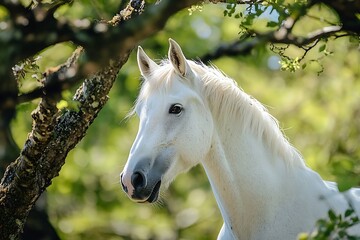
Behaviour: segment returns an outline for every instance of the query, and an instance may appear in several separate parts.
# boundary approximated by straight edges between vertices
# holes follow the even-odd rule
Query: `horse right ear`
[[[150,59],[141,47],[139,45],[137,53],[137,59],[139,68],[142,76],[146,78],[147,77],[149,76],[151,72],[158,68],[158,66],[154,61]]]
[[[192,72],[190,67],[178,43],[173,40],[174,39],[169,38],[169,43],[170,45],[168,54],[169,58],[170,61],[174,68],[177,73],[184,77],[188,77],[192,75]]]

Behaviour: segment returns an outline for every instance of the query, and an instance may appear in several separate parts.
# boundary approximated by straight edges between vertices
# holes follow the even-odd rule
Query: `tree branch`
[[[338,16],[342,25],[342,29],[345,31],[351,32],[358,35],[360,34],[360,21],[358,15],[360,12],[360,1],[346,0],[339,0],[335,1],[331,0],[311,0],[315,3],[322,3],[326,5],[334,10]]]
[[[237,0],[235,1],[231,1],[231,3],[232,3],[241,4],[256,4],[261,3],[264,1],[262,0]],[[229,1],[227,0],[210,0],[208,1],[214,4],[221,3],[230,3]]]
[[[320,39],[325,38],[332,36],[336,36],[335,34],[342,31],[341,26],[328,26],[310,33],[309,33],[307,37],[294,36],[286,27],[282,27],[278,30],[263,34],[253,32],[254,38],[249,35],[243,39],[235,41],[229,44],[224,44],[220,46],[212,52],[200,58],[205,62],[216,59],[224,55],[228,56],[245,55],[250,53],[252,49],[259,45],[266,43],[276,43],[289,44],[294,45],[301,48],[306,46]]]
[[[83,48],[79,47],[78,49],[74,51],[72,55],[67,61],[67,62],[57,67],[48,70],[44,73],[43,86],[38,87],[27,93],[22,94],[18,96],[17,101],[18,104],[30,101],[40,97],[43,97],[45,93],[47,94],[58,93],[66,89],[70,88],[76,84],[84,77],[80,74],[75,75],[79,70],[79,68],[84,68],[84,63],[78,62],[79,57],[83,52]]]
[[[9,38],[4,39],[0,39],[1,44],[5,50],[11,46],[11,49],[16,49],[16,51],[2,53],[8,55],[9,62],[6,62],[7,66],[13,66],[18,62],[35,54],[46,47],[62,42],[71,41],[85,48],[89,54],[91,61],[102,67],[102,62],[112,56],[116,56],[122,48],[118,41],[127,36],[132,35],[140,29],[144,29],[143,35],[150,34],[151,29],[156,28],[157,30],[162,28],[165,22],[173,13],[201,1],[199,0],[189,0],[172,2],[165,0],[159,4],[148,7],[145,13],[123,22],[117,26],[110,26],[103,22],[93,22],[88,27],[78,26],[69,22],[60,22],[51,14],[46,14],[42,11],[37,11],[40,5],[33,9],[24,9],[20,12],[22,21],[14,26],[19,33],[19,35],[10,34],[14,30],[10,25],[3,31],[9,33]],[[116,48],[112,51],[109,51],[109,45]],[[0,76],[5,74],[5,72],[0,72]],[[99,46],[99,42],[104,43]],[[127,42],[122,43],[129,44]]]
[[[176,12],[200,1],[198,0],[189,0],[178,2],[172,2],[168,0],[164,0],[160,4],[149,6],[143,14],[127,19],[121,18],[118,25],[112,26],[104,22],[96,22],[92,24],[86,29],[73,27],[68,23],[59,23],[52,15],[48,15],[40,21],[36,20],[34,10],[27,13],[28,24],[20,28],[23,37],[20,39],[9,39],[4,44],[4,54],[8,60],[4,65],[0,66],[0,76],[4,79],[12,79],[11,73],[7,70],[19,61],[35,54],[42,49],[59,42],[68,41],[72,41],[78,45],[82,46],[86,49],[84,58],[88,60],[82,67],[81,65],[72,78],[75,80],[93,74],[104,66],[108,59],[121,55],[129,49],[134,47],[137,42],[145,38],[162,29],[167,19]],[[19,102],[41,95],[41,89],[35,89],[35,90],[20,97]],[[74,80],[68,79],[63,79],[64,84],[67,81],[71,82]],[[6,49],[16,49],[16,51],[10,51],[8,54]],[[7,31],[13,31],[13,29],[7,29]],[[50,37],[55,34],[56,38]],[[18,101],[13,99],[15,103]],[[13,37],[13,34],[8,35]],[[114,22],[109,23],[114,24]]]
[[[328,38],[333,36],[337,38],[339,35],[336,33],[344,33],[339,36],[360,35],[360,22],[356,14],[360,12],[360,1],[342,0],[337,1],[325,0],[311,0],[304,7],[303,11],[299,11],[287,18],[277,30],[266,33],[261,33],[249,30],[248,29],[249,34],[241,39],[228,44],[222,44],[212,52],[201,57],[201,60],[205,62],[216,59],[222,56],[232,56],[249,54],[254,47],[268,43],[278,43],[294,45],[302,49],[307,48],[309,44],[316,42],[321,39]],[[331,25],[310,33],[306,36],[297,36],[292,33],[292,30],[295,25],[302,17],[306,16],[306,11],[317,4],[324,4],[333,9],[340,16],[340,25],[329,24]],[[246,3],[257,4],[261,2],[261,1],[252,0],[244,1],[239,0],[235,3],[240,4]],[[216,0],[209,0],[213,3],[226,2],[228,1]],[[312,15],[308,17],[314,18]]]
[[[102,66],[107,65],[83,82],[73,98],[79,103],[79,111],[69,110],[59,111],[56,107],[56,100],[43,87],[44,94],[37,109],[33,113],[33,128],[18,159],[8,167],[0,183],[0,239],[18,239],[29,211],[43,191],[50,185],[53,178],[57,176],[65,161],[67,155],[85,135],[86,131],[108,99],[108,94],[115,80],[119,70],[127,60],[134,46],[141,40],[159,31],[164,25],[168,18],[178,11],[198,1],[193,0],[179,1],[163,0],[159,5],[149,7],[142,15],[132,18],[109,31],[109,35],[106,33],[92,36],[102,43],[94,48],[102,51],[100,61],[95,58],[96,51],[87,46],[88,55],[92,61],[86,64],[96,64],[95,70]],[[95,69],[80,68],[74,76],[87,75]],[[66,74],[64,80],[71,78]],[[118,37],[116,42],[114,36]]]

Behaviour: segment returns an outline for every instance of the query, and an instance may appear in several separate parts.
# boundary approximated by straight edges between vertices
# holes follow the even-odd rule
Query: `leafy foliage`
[[[26,74],[31,74],[31,78],[36,79],[34,80],[40,81],[42,75],[39,68],[38,64],[38,60],[41,58],[38,56],[36,57],[29,58],[19,63],[12,68],[13,72],[14,75],[18,82],[19,82],[25,78],[26,76]]]
[[[325,27],[321,30],[317,29],[317,33],[325,30],[328,25],[338,26],[342,24],[336,18],[336,13],[328,8],[319,6],[313,6],[313,1],[301,0],[296,1],[274,0],[268,1],[248,1],[245,7],[237,5],[237,1],[227,1],[226,9],[224,11],[224,16],[231,17],[239,20],[239,38],[242,39],[253,37],[264,38],[270,41],[270,49],[280,57],[281,70],[293,72],[307,67],[309,62],[318,64],[321,68],[317,74],[321,74],[323,70],[321,61],[324,57],[332,54],[332,51],[328,49],[326,43],[331,38],[325,37],[321,37],[313,39],[306,44],[301,43],[309,36],[315,34],[313,26],[318,28]],[[320,53],[318,57],[309,59],[304,57],[314,48]],[[296,46],[299,50],[295,56],[290,55],[288,51]],[[342,34],[332,36],[336,38],[350,35],[352,34]],[[269,33],[275,31],[274,39],[270,40]],[[277,46],[276,42],[285,43],[285,45]],[[295,34],[299,34],[299,39],[296,40]],[[316,14],[313,13],[316,8]],[[299,27],[304,29],[299,30]]]
[[[140,82],[134,53],[126,67],[120,73],[110,96],[110,100],[88,132],[87,136],[69,156],[59,178],[55,179],[48,192],[48,207],[51,220],[63,239],[215,239],[221,227],[222,220],[203,170],[199,167],[178,178],[163,197],[163,202],[157,206],[131,203],[120,190],[119,177],[137,130],[137,119],[124,120],[136,97]],[[321,173],[324,178],[338,181],[342,190],[359,184],[359,148],[360,124],[355,120],[360,118],[359,98],[360,84],[358,38],[341,37],[328,41],[322,40],[304,48],[278,44],[271,45],[264,42],[247,56],[225,57],[217,60],[213,63],[237,81],[244,90],[271,107],[270,112],[280,120],[281,124],[292,143],[302,152],[308,164]],[[189,11],[183,11],[170,20],[163,31],[142,43],[150,56],[159,59],[167,54],[167,38],[172,37],[182,44],[184,51],[189,58],[195,59],[216,48],[219,43],[241,38],[252,38],[267,31],[280,28],[288,16],[299,16],[307,2],[303,1],[290,2],[278,0],[240,6],[231,1],[222,7],[210,6],[194,7]],[[64,6],[55,12],[56,18],[75,19],[87,18],[96,19],[109,18],[115,11],[116,1],[76,1],[70,6]],[[299,35],[304,36],[316,26],[325,26],[327,21],[335,20],[333,13],[326,8],[313,9],[301,19],[301,27],[295,29]],[[340,216],[329,212],[329,219],[319,221],[317,234],[330,234],[329,229],[338,233],[357,221],[349,210]],[[34,106],[32,102],[20,106],[12,128],[18,144],[22,146],[31,123],[30,113]],[[39,61],[40,70],[61,64],[65,53],[70,54],[65,45],[56,45],[39,54],[44,57]],[[20,66],[18,76],[24,76],[23,85],[31,84],[36,80],[24,73],[35,71],[37,67]],[[72,90],[68,90],[58,108],[69,108]],[[275,67],[269,67],[275,58]],[[322,15],[323,19],[311,18]],[[30,65],[39,63],[30,60]]]
[[[327,239],[340,240],[356,240],[360,239],[360,236],[355,236],[348,233],[348,230],[352,227],[360,223],[359,218],[352,207],[348,208],[343,214],[337,214],[332,210],[328,210],[328,219],[318,219],[315,230],[312,233],[308,234],[305,233],[300,235],[297,240],[323,240]]]
[[[79,111],[79,103],[76,101],[72,99],[72,93],[69,91],[64,91],[62,94],[62,100],[59,101],[56,106],[59,110],[66,110]],[[93,107],[97,107],[98,102],[93,102],[94,105],[97,105]]]

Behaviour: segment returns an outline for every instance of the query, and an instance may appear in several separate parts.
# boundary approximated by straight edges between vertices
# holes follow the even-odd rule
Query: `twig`
[[[114,53],[105,55],[109,58],[96,59],[89,58],[95,62],[102,61],[108,66],[101,69],[84,82],[77,91],[73,99],[79,103],[79,111],[69,110],[59,111],[56,117],[53,112],[57,111],[53,101],[49,104],[54,111],[49,110],[46,105],[48,96],[43,97],[44,108],[39,107],[34,114],[34,129],[40,129],[30,134],[26,145],[19,158],[7,168],[0,185],[0,239],[17,239],[22,229],[28,213],[41,193],[50,185],[53,178],[58,175],[67,155],[85,135],[87,130],[107,101],[109,92],[116,78],[118,71],[126,62],[134,46],[141,40],[160,30],[174,13],[199,1],[191,0],[177,1],[163,0],[158,6],[149,8],[141,15],[131,19],[121,26],[121,32],[119,29],[111,31],[111,37],[120,36],[115,45],[115,39],[109,40],[103,36],[96,39],[104,40],[101,47],[97,45],[97,49],[102,48]],[[43,119],[47,122],[42,125]],[[77,72],[87,72],[83,70]],[[92,64],[91,60],[88,64]],[[102,66],[99,62],[98,66]]]
[[[68,89],[76,84],[83,76],[83,74],[78,73],[79,69],[79,65],[78,60],[80,56],[83,52],[83,48],[79,47],[79,48],[75,50],[70,58],[63,64],[44,73],[44,77],[42,80],[44,86],[38,87],[27,93],[22,94],[17,97],[17,103],[22,103],[30,101],[37,98],[45,96],[47,94],[51,94],[56,92],[60,92],[63,90]]]
[[[330,25],[336,25],[336,23],[331,22],[327,20],[324,18],[315,16],[308,14],[306,16],[313,19],[317,20],[321,22],[324,22]]]
[[[241,4],[256,4],[261,3],[264,1],[262,0],[239,0],[235,1],[232,1],[232,3]],[[226,0],[210,0],[208,1],[215,4],[220,3],[230,3]]]
[[[305,50],[304,48],[310,44],[315,43],[320,39],[332,36],[336,36],[335,34],[342,31],[341,26],[331,26],[322,28],[311,33],[306,37],[295,36],[284,26],[278,30],[263,34],[253,32],[254,37],[249,36],[243,39],[234,42],[229,44],[223,44],[213,51],[200,58],[202,61],[206,62],[210,60],[213,60],[225,55],[230,56],[242,55],[249,54],[252,49],[257,46],[265,42],[272,43],[278,43],[294,45]]]
[[[313,44],[312,44],[309,46],[305,46],[301,47],[304,51],[303,55],[299,58],[299,62],[300,62],[304,59],[308,52],[316,46],[320,40],[321,39],[318,39],[314,41]]]

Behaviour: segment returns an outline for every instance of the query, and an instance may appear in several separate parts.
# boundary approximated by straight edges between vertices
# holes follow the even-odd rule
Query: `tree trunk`
[[[48,97],[43,97],[37,108],[32,114],[34,121],[32,130],[19,157],[7,169],[1,182],[0,191],[0,239],[18,239],[22,230],[26,219],[30,210],[43,192],[51,183],[52,179],[58,175],[68,153],[84,136],[88,127],[94,120],[101,109],[108,100],[107,96],[115,80],[120,67],[127,61],[130,51],[116,61],[111,61],[108,67],[104,69],[85,81],[76,93],[74,100],[79,102],[79,110],[65,110],[63,113],[56,108],[56,100]]]

